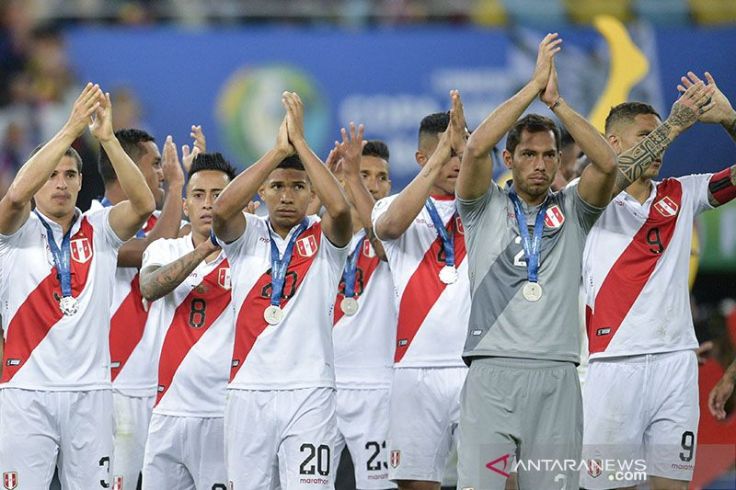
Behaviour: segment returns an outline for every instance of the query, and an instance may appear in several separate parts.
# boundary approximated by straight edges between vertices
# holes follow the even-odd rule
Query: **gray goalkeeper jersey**
[[[468,251],[471,294],[471,311],[463,358],[468,365],[476,357],[494,356],[579,362],[580,339],[578,294],[581,274],[582,255],[587,234],[604,209],[591,206],[581,199],[576,185],[569,186],[559,192],[549,192],[542,239],[538,281],[544,292],[538,302],[530,302],[523,297],[522,288],[527,281],[527,263],[520,237],[513,204],[509,196],[510,187],[503,189],[493,183],[486,194],[475,200],[456,199],[457,207],[465,228]],[[520,199],[532,237],[538,206],[528,206]]]

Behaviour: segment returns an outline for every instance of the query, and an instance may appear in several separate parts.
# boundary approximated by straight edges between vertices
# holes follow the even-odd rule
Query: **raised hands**
[[[706,85],[700,80],[690,85],[673,105],[669,116],[667,122],[681,131],[687,129],[716,106],[713,98],[716,89],[715,85]]]
[[[300,96],[294,92],[284,92],[282,95],[282,102],[287,112],[286,119],[286,123],[288,134],[288,139],[291,144],[295,145],[305,140],[304,129],[304,108]]]
[[[714,90],[711,98],[713,103],[713,108],[699,115],[698,121],[708,123],[715,123],[727,126],[727,129],[732,128],[736,125],[736,113],[728,99],[718,87],[713,77],[709,72],[705,72],[706,86],[712,86]],[[690,87],[702,81],[694,72],[690,71],[686,76],[681,77],[681,84],[678,84],[677,88],[681,93],[685,93]]]
[[[349,127],[349,132],[344,128],[341,129],[342,142],[336,142],[335,150],[339,159],[341,159],[341,168],[346,174],[353,175],[360,175],[360,165],[362,156],[364,132],[364,125],[360,124],[356,129],[355,122],[350,122]]]
[[[190,136],[193,140],[191,151],[189,145],[182,145],[182,162],[187,173],[190,171],[193,162],[198,154],[206,152],[206,139],[204,134],[200,125],[191,125]]]
[[[554,59],[552,59],[549,78],[546,86],[539,96],[541,101],[551,108],[556,104],[557,104],[560,98],[558,83],[557,73]]]
[[[171,135],[168,135],[164,143],[161,166],[165,182],[170,186],[173,184],[177,184],[182,185],[184,181],[184,175],[179,160],[176,146]],[[191,168],[191,160],[189,163],[189,168]],[[190,155],[194,153],[193,151]]]
[[[275,148],[278,152],[284,156],[284,158],[293,155],[295,152],[294,148],[290,141],[289,136],[287,125],[287,116],[285,116],[279,128],[277,135]]]
[[[85,87],[74,103],[71,114],[64,127],[72,134],[75,139],[82,134],[89,124],[93,115],[98,109],[105,97],[98,85],[90,82]]]
[[[105,93],[99,100],[99,103],[93,114],[89,127],[90,131],[95,138],[101,143],[107,142],[111,140],[115,137],[112,121],[112,106],[109,93]]]
[[[543,91],[547,87],[553,64],[554,57],[561,49],[562,40],[557,33],[548,33],[540,43],[535,68],[532,77],[531,82],[537,90],[538,93]]]
[[[448,127],[452,154],[461,156],[464,154],[466,143],[470,133],[467,130],[463,104],[458,90],[450,90],[450,96],[451,100],[450,121]]]

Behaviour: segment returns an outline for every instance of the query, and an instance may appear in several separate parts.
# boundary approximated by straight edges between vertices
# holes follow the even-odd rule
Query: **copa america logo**
[[[298,93],[305,105],[304,126],[307,139],[314,148],[319,149],[327,142],[330,129],[330,113],[328,104],[317,82],[308,74],[292,66],[279,64],[244,68],[237,71],[226,81],[218,96],[217,109],[217,118],[220,135],[233,154],[237,155],[240,164],[248,166],[259,158],[273,146],[278,129],[284,116],[284,109],[281,104],[281,96],[284,91],[292,91]]]

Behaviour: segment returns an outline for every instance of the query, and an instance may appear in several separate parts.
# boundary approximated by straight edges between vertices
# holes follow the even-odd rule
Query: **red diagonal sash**
[[[221,264],[207,275],[198,286],[193,289],[176,309],[171,323],[168,329],[162,345],[158,376],[159,382],[156,404],[158,404],[169,388],[178,369],[184,359],[193,347],[229,305],[231,300],[231,291],[220,284],[219,279],[222,270],[230,268],[227,260],[223,260]]]
[[[372,257],[365,253],[367,247],[371,247],[370,242],[364,237],[360,250],[358,251],[359,255],[356,269],[354,289],[357,297],[360,297],[368,286],[369,281],[373,273],[381,261],[374,253]],[[341,279],[335,304],[333,319],[333,326],[337,324],[344,315],[344,313],[340,307],[340,303],[344,297],[345,281]]]
[[[119,375],[133,351],[143,337],[144,330],[149,313],[144,308],[143,299],[140,288],[138,272],[131,282],[131,289],[129,293],[120,305],[111,319],[110,342],[111,364],[111,376],[113,381]]]
[[[235,341],[230,379],[232,381],[247,357],[258,337],[268,326],[263,316],[265,309],[270,305],[271,283],[271,268],[256,281],[256,282],[242,303],[236,322]],[[283,293],[280,303],[282,309],[296,293],[318,253],[321,239],[321,223],[316,223],[301,234],[296,242],[291,260],[287,270]],[[308,240],[302,243],[312,244],[315,246],[299,247],[299,242],[303,239]],[[305,257],[299,249],[308,251],[312,254]]]
[[[440,255],[443,249],[442,242],[439,236],[432,244],[425,254],[417,269],[409,280],[401,298],[399,309],[395,362],[398,363],[403,358],[430,310],[447,286],[439,280],[439,272],[445,264]],[[447,224],[447,231],[454,234],[455,263],[458,268],[466,256],[466,250],[463,232],[458,229],[461,225],[457,216],[453,215]]]
[[[3,370],[1,382],[9,382],[30,358],[35,348],[41,343],[53,326],[63,318],[59,305],[61,290],[56,268],[52,267],[50,272],[29,295],[18,309],[8,325],[3,362]],[[72,295],[77,298],[86,286],[90,267],[94,258],[93,233],[93,227],[84,216],[78,231],[72,236],[70,240],[87,239],[89,246],[89,259],[84,262],[79,262],[72,257],[71,264]],[[78,312],[76,316],[81,316],[82,312]]]
[[[676,228],[677,219],[682,202],[682,190],[681,183],[675,179],[667,179],[659,184],[647,218],[630,243],[612,266],[596,295],[594,308],[586,307],[586,320],[590,354],[604,351],[609,344],[642,291],[671,240]]]

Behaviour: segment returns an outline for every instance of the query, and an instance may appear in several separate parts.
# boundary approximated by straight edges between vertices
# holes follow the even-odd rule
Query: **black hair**
[[[305,171],[304,166],[298,155],[292,155],[282,160],[276,168],[281,169],[291,169]]]
[[[450,117],[448,112],[444,112],[440,113],[435,113],[427,115],[421,120],[418,135],[418,143],[421,148],[423,139],[428,136],[436,136],[446,130],[450,121]]]
[[[115,131],[115,135],[127,155],[137,164],[139,158],[143,155],[144,151],[140,144],[148,142],[155,142],[154,138],[144,130],[128,128]],[[98,170],[106,184],[117,181],[117,176],[107,154],[101,147],[99,151]]]
[[[525,131],[532,133],[552,131],[554,135],[557,150],[559,151],[561,147],[561,137],[560,130],[552,119],[536,114],[528,114],[517,121],[508,133],[506,141],[506,150],[513,154],[521,139],[522,132]]]
[[[561,139],[560,140],[560,149],[562,149],[568,146],[575,144],[575,140],[574,139],[569,132],[563,127],[564,128],[560,128]]]
[[[83,164],[82,159],[78,152],[72,147],[68,147],[64,152],[63,156],[72,158],[75,161],[78,173],[82,173]],[[29,159],[38,153],[44,145],[39,145],[29,154]]]
[[[234,179],[237,173],[236,169],[224,157],[221,153],[217,152],[213,153],[201,153],[196,156],[193,161],[189,173],[189,177],[200,171],[209,170],[219,171],[225,173],[230,181]]]
[[[388,162],[390,157],[388,146],[383,141],[377,140],[368,140],[363,147],[362,152],[362,156],[372,156],[380,158]]]
[[[648,104],[640,102],[625,102],[612,107],[605,121],[605,130],[606,134],[609,134],[612,126],[620,121],[633,122],[637,115],[654,115],[661,120],[660,116],[654,108]]]

